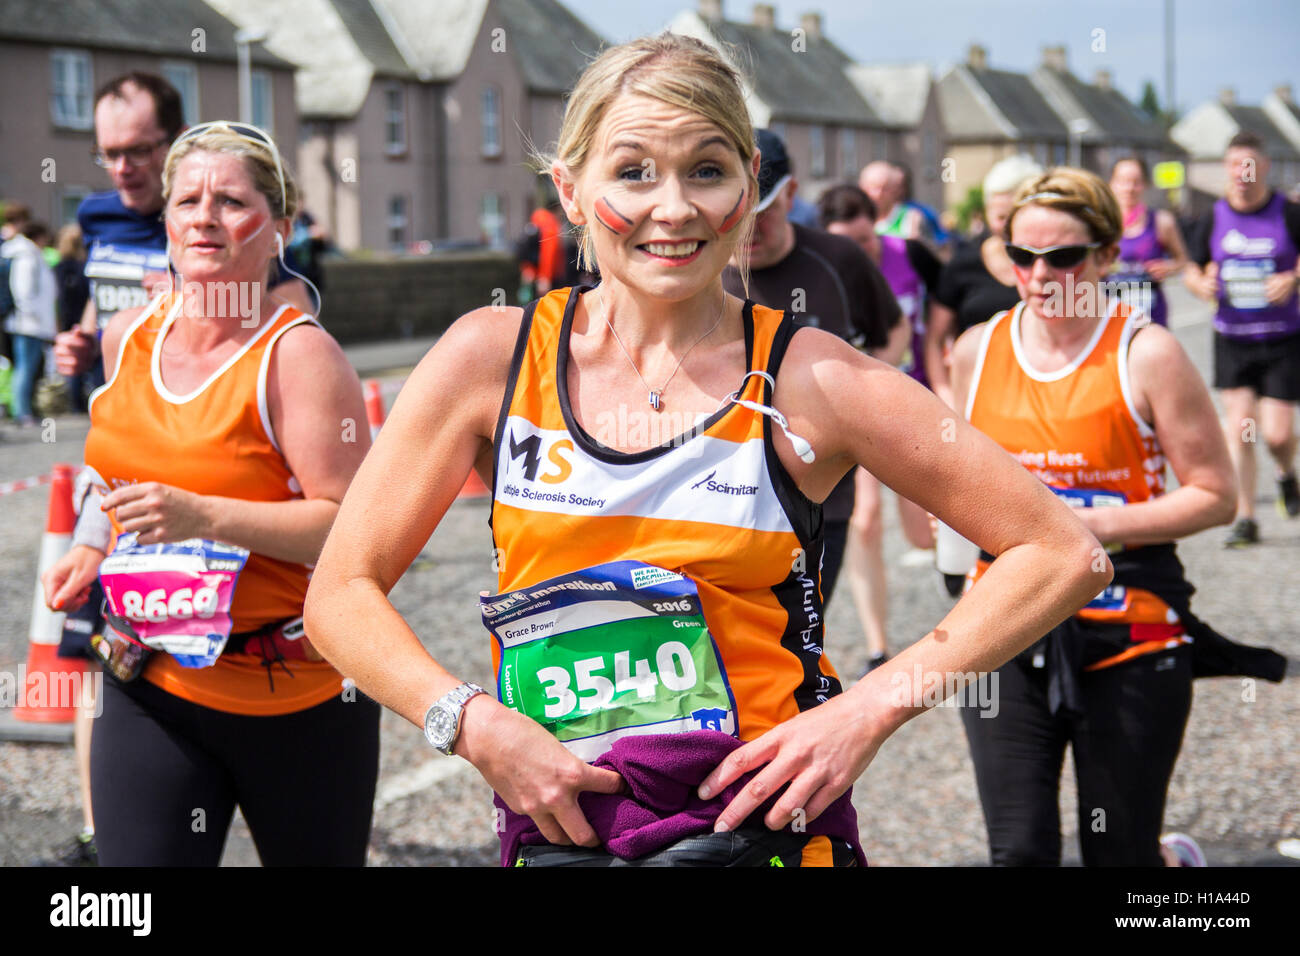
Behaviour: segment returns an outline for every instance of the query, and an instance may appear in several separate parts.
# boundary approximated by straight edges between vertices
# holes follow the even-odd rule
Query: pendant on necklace
[[[656,411],[660,410],[661,403],[660,392],[655,390],[650,390],[648,394],[648,400],[651,407]]]

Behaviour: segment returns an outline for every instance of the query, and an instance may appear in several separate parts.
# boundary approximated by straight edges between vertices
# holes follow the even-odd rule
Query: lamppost
[[[1076,168],[1080,168],[1082,164],[1081,147],[1082,136],[1089,131],[1091,123],[1086,119],[1077,118],[1069,122],[1070,152],[1070,165]]]
[[[234,41],[237,47],[239,118],[241,122],[252,124],[253,120],[252,111],[251,71],[250,50],[251,44],[265,42],[268,32],[263,28],[247,28],[237,30],[234,35]]]

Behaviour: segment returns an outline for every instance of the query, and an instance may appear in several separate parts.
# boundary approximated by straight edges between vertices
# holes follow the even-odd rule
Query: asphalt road
[[[1215,865],[1287,864],[1275,847],[1300,832],[1300,682],[1252,685],[1235,678],[1197,681],[1195,702],[1169,795],[1165,826],[1195,835]],[[985,835],[965,740],[956,710],[942,707],[911,722],[885,744],[854,790],[864,845],[874,865],[977,865],[987,862]],[[386,712],[382,732],[382,763],[370,855],[374,865],[459,865],[496,862],[489,789],[466,763],[433,753],[418,730]],[[1273,508],[1273,484],[1261,478],[1259,496],[1263,541],[1252,550],[1224,551],[1222,528],[1203,532],[1179,545],[1190,579],[1200,587],[1194,606],[1199,615],[1242,642],[1272,646],[1300,660],[1300,636],[1294,623],[1300,613],[1300,521],[1284,521]],[[486,685],[491,679],[487,638],[477,618],[477,593],[494,587],[485,501],[457,502],[393,594],[393,600],[434,655],[453,672]],[[24,864],[53,854],[80,826],[72,747],[65,744],[0,743],[0,865]],[[15,674],[25,663],[28,617],[48,493],[43,488],[0,496],[0,651],[0,673]],[[932,569],[899,563],[905,549],[892,503],[885,502],[891,648],[899,650],[938,622],[949,606]],[[70,416],[57,419],[51,429],[22,431],[0,423],[0,483],[49,471],[54,462],[81,462],[86,420]],[[865,646],[846,589],[840,589],[828,611],[828,654],[846,680],[858,677],[865,663]],[[362,374],[382,377],[390,394],[431,342],[409,341],[350,348],[348,353]],[[1175,330],[1203,373],[1208,374],[1210,336],[1207,310],[1178,288],[1171,289]],[[1078,862],[1073,782],[1066,769],[1061,797],[1065,862]],[[226,849],[226,865],[257,864],[256,853],[238,820]]]

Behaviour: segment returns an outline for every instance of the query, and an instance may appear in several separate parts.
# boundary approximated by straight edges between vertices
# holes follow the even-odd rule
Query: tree
[[[1164,111],[1160,108],[1159,101],[1153,82],[1147,79],[1144,83],[1138,106],[1154,120],[1162,120],[1166,119]]]

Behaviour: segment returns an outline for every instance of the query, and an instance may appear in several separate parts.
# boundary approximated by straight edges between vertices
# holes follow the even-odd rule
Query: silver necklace
[[[620,348],[648,393],[648,402],[655,411],[660,411],[663,393],[692,350],[718,327],[725,312],[726,294],[724,293],[718,316],[713,325],[690,346],[679,360],[673,371],[658,389],[652,388],[644,378],[609,320],[609,313],[603,302],[603,297],[600,287],[596,287],[596,293],[604,319]]]

